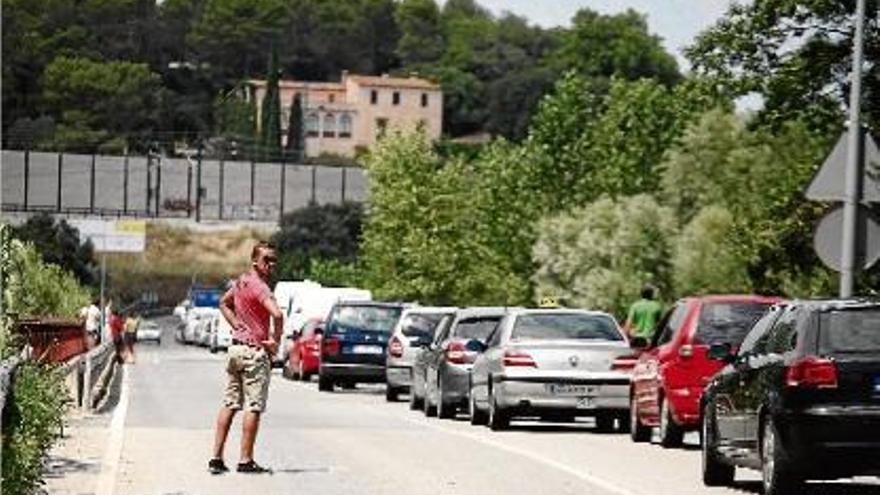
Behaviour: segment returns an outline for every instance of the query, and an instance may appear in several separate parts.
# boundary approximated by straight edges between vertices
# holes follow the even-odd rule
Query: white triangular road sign
[[[844,201],[846,195],[845,190],[846,165],[848,153],[848,133],[844,132],[839,140],[806,190],[805,194],[808,199],[819,201]],[[880,202],[880,152],[876,143],[869,133],[865,132],[863,141],[864,151],[864,166],[863,189],[861,201],[865,203]]]

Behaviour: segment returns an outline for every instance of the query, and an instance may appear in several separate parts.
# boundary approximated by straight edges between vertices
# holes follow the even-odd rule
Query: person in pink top
[[[265,473],[271,471],[254,461],[253,452],[261,415],[265,411],[271,371],[271,356],[275,355],[281,336],[283,317],[268,284],[277,262],[274,246],[262,240],[254,246],[251,256],[252,269],[238,278],[220,301],[220,310],[233,329],[233,340],[228,352],[226,367],[227,381],[223,404],[217,417],[213,455],[208,464],[209,471],[214,475],[229,471],[223,460],[224,448],[230,426],[237,411],[244,409],[243,427],[238,472],[249,473]],[[275,331],[270,336],[270,319]]]

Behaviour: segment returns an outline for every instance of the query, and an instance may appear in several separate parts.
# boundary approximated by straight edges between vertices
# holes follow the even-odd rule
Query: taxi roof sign
[[[560,308],[559,302],[557,297],[549,296],[545,296],[540,299],[539,306],[541,308]]]

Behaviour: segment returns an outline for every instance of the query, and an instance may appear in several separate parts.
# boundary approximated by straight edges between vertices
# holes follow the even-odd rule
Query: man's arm
[[[274,354],[281,340],[283,328],[283,314],[274,297],[271,295],[263,299],[263,304],[272,319],[273,333],[271,340],[264,342],[264,345],[271,346],[270,351]]]
[[[221,299],[219,307],[221,313],[233,329],[240,327],[241,323],[235,312],[233,292],[232,290],[228,290]]]
[[[629,308],[628,314],[623,326],[624,333],[630,338],[634,337],[632,332],[633,330],[634,308],[634,305]]]

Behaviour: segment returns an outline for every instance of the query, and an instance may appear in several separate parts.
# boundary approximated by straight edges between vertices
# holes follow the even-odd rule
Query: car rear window
[[[477,339],[485,342],[501,320],[501,316],[492,316],[490,317],[482,317],[462,319],[457,324],[453,333],[454,337],[464,339]]]
[[[339,306],[333,314],[330,327],[331,331],[342,332],[349,330],[376,331],[379,332],[390,333],[400,317],[401,308],[370,306]]]
[[[821,313],[819,321],[819,331],[822,350],[844,353],[875,353],[880,352],[880,308],[873,308],[869,309],[860,309],[838,310]]]
[[[511,339],[539,339],[543,340],[564,339],[577,339],[622,341],[623,337],[617,329],[616,324],[612,318],[602,315],[576,314],[534,314],[518,316],[514,325]]]
[[[401,323],[402,334],[408,337],[419,337],[432,339],[438,324],[444,315],[440,313],[431,314],[429,313],[410,313],[404,317]]]
[[[725,302],[723,303],[707,303],[702,306],[694,343],[701,344],[716,344],[725,343],[735,346],[739,346],[753,326],[769,308],[771,304],[752,302],[737,302],[733,303]]]

